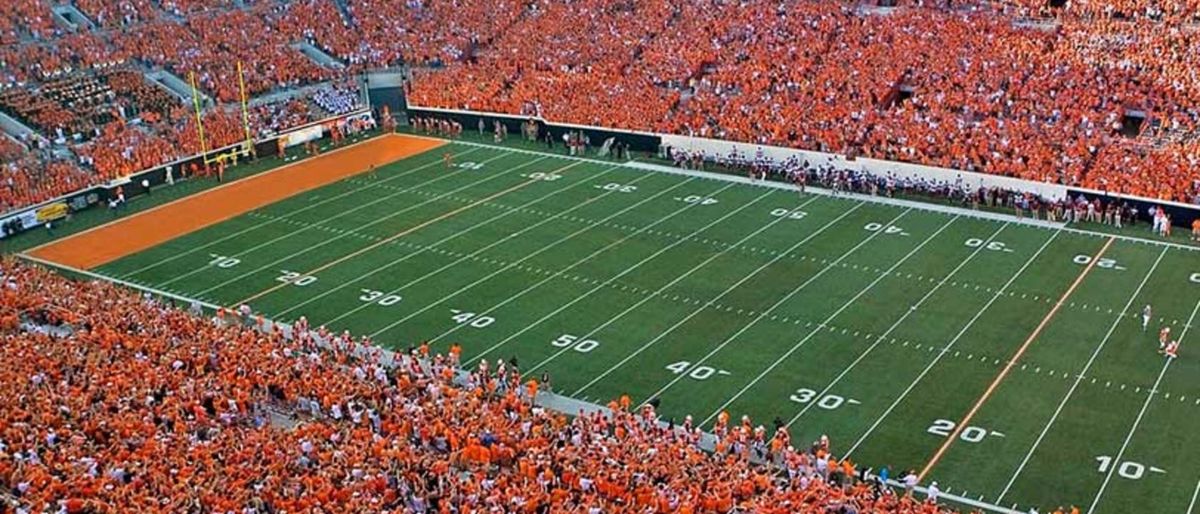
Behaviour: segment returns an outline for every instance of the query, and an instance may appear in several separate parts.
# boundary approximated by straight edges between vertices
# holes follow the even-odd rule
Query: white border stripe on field
[[[831,322],[884,279],[889,276],[947,228],[958,220],[959,216],[954,216],[932,233],[880,274],[823,320],[815,325],[807,334],[788,349],[746,384],[701,422],[704,425],[726,407],[738,399],[802,347]],[[848,257],[875,237],[886,232],[886,228],[881,228],[857,245],[841,255],[820,273],[811,278],[794,291],[799,291],[835,265]],[[707,360],[733,341],[742,332],[739,331],[703,357],[699,362]],[[913,210],[907,209],[886,225],[891,227],[902,217]],[[659,394],[683,378],[682,373],[660,390]]]
[[[1164,247],[1138,286],[1134,291],[1123,308],[1119,311],[1107,332],[1076,376],[1075,380],[1022,460],[996,499],[997,503],[1001,503],[1027,464],[1057,420],[1063,409],[1073,395],[1079,385],[1086,376],[1094,362],[1114,333],[1116,329],[1128,313],[1130,308],[1137,299],[1146,284],[1157,268],[1169,249]]]
[[[866,349],[853,361],[846,367],[821,391],[813,398],[820,399],[826,395],[863,360],[889,337],[893,331],[900,326],[930,298],[980,254],[1009,224],[1004,223],[973,251],[947,274],[932,288],[898,318],[887,330],[877,337],[873,344]],[[788,422],[789,426],[793,424],[807,413],[818,402],[810,401],[796,414]]]
[[[611,277],[596,285],[591,289],[538,319],[474,356],[468,363],[474,362],[479,359],[560,313],[626,275],[632,272],[666,252],[693,238],[697,235],[720,223],[770,195],[770,191],[755,198],[749,202],[727,213],[663,247]],[[493,306],[486,312],[491,312],[519,298],[572,268],[583,261],[579,261],[567,267]],[[686,203],[685,207],[620,239],[610,246],[620,243],[646,230],[699,204],[700,203]],[[713,196],[731,188],[731,183],[714,192],[706,193],[706,196]],[[434,340],[439,339],[455,331],[463,325],[458,325],[438,336]],[[587,256],[588,260],[600,252]]]
[[[501,177],[506,177],[513,172],[538,163],[541,159],[524,162],[516,166],[499,173],[491,174],[487,178],[469,183],[462,186],[417,203],[409,205],[392,213],[381,216],[369,222],[312,245],[307,246],[300,250],[286,255],[200,291],[201,295],[226,286],[296,257],[358,233],[362,230],[393,219],[403,214],[423,206],[428,205],[467,189],[481,185]],[[333,219],[394,196],[400,192],[346,211],[327,219]],[[243,255],[251,251],[257,250],[275,241],[273,240],[234,255]],[[163,284],[172,283],[188,275],[188,273],[167,281]],[[302,228],[290,234],[300,233],[306,229]],[[199,268],[190,274],[205,268]]]
[[[415,312],[398,320],[371,334],[373,338],[428,310],[477,286],[564,242],[584,233],[692,181],[689,180],[679,183],[618,211],[560,238],[554,242],[544,246],[536,251],[508,264],[503,267],[460,288]],[[668,216],[659,219],[637,231],[612,242],[550,275],[512,296],[506,300],[479,313],[477,317],[487,316],[496,309],[583,263],[608,250],[621,244],[644,231],[685,211],[695,204],[685,204],[685,206]],[[432,343],[461,328],[465,324],[459,324],[426,342]]]
[[[1071,227],[1062,222],[1053,222],[993,212],[970,209],[914,200],[897,199],[864,194],[842,192],[835,195],[831,190],[809,185],[807,191],[816,194],[865,201],[865,202],[903,207],[949,215],[955,215],[999,221],[1040,228],[1058,230],[1095,237],[1115,239],[1142,244],[1157,245],[1191,251],[1200,251],[1200,247],[1178,243]],[[768,187],[793,191],[797,189],[792,185],[775,181],[759,181],[740,176],[713,172],[689,170],[662,165],[631,160],[626,162],[626,166],[657,172],[695,177],[720,181],[732,182],[761,187]],[[413,137],[454,142],[459,144],[497,149],[508,149],[514,152],[536,155],[553,155],[561,158],[580,160],[588,162],[605,163],[610,161],[563,155],[535,150],[510,148],[505,146],[466,141],[451,140],[417,135],[410,135]]]
[[[640,353],[648,348],[705,309],[758,274],[763,270],[777,262],[803,244],[812,239],[863,205],[860,201],[855,206],[829,222],[743,277],[666,330],[628,355],[619,362],[574,392],[571,396],[576,396]],[[702,261],[625,309],[577,339],[586,340],[640,307],[715,260],[740,246],[754,237],[787,218],[791,215],[815,201],[817,197],[811,197],[786,213],[767,223]],[[569,350],[573,344],[559,349],[530,369],[531,372],[551,362]]]
[[[872,232],[864,239],[809,277],[778,300],[700,359],[688,365],[663,387],[643,400],[639,405],[658,397],[669,388],[698,368],[706,360],[779,307],[827,272],[837,267],[841,261],[893,226],[901,218],[908,214],[912,210],[905,210],[886,223],[878,230]],[[578,394],[595,384],[681,326],[711,306],[751,277],[751,275],[714,297],[631,354],[627,356],[577,390],[572,394]],[[817,231],[762,266],[760,270],[774,263],[814,237],[846,217],[851,211],[847,211],[841,216],[827,223]],[[858,202],[853,210],[860,208],[865,202]]]
[[[1087,513],[1090,514],[1094,512],[1112,477],[1123,457],[1150,405],[1159,391],[1159,387],[1174,358],[1166,358],[1166,361],[1162,367],[1141,408],[1119,450],[1112,460],[1113,464],[1110,468],[1099,490],[1088,508]],[[1190,315],[1188,321],[1176,342],[1181,346],[1183,341],[1200,309],[1200,302],[1199,300]]]
[[[534,204],[556,195],[584,185],[593,184],[592,180],[605,176],[622,167],[618,165],[604,170],[597,175],[551,192],[512,209],[496,217],[491,217],[466,229],[454,233],[430,245],[423,245],[416,251],[374,269],[368,273],[356,277],[351,281],[339,284],[335,288],[281,311],[280,316],[302,306],[391,267],[412,257],[437,248],[444,243],[477,228],[519,212]],[[606,191],[602,194],[574,204],[570,208],[541,219],[536,223],[527,226],[470,253],[464,255],[383,294],[394,295],[406,289],[510,240],[601,199],[616,193],[615,191]],[[326,322],[328,324],[335,322],[369,307],[373,303],[364,303]],[[635,184],[649,177],[643,174],[629,184]]]
[[[923,370],[855,442],[842,457],[847,459],[874,431],[940,361],[975,323],[1007,290],[1029,267],[1062,232],[1055,231],[1006,283],[996,291],[993,295],[960,330],[937,354]]]
[[[149,264],[122,274],[121,278],[130,278],[149,270],[239,236],[267,225],[274,223],[274,220],[265,220],[222,237],[154,261]],[[438,164],[439,162],[435,161],[412,168],[395,175],[373,183],[369,185],[359,187],[304,206],[281,215],[285,217],[295,215],[319,207],[328,203],[396,179],[404,177]],[[434,182],[448,175],[438,175],[440,176],[422,182],[400,192],[405,192]],[[463,156],[475,150],[471,149],[454,155]],[[354,177],[350,176],[340,180],[346,180]],[[395,195],[389,195],[384,198],[390,198]],[[299,193],[303,195],[307,193]]]

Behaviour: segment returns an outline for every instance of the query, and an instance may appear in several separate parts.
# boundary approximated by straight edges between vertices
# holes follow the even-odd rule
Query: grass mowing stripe
[[[543,180],[542,178],[531,178],[472,203],[450,211],[389,236],[358,250],[335,259],[303,273],[299,276],[310,276],[349,260],[428,226],[444,220],[500,197],[524,188]],[[273,286],[250,296],[238,302],[234,306],[247,303],[252,300],[262,297],[289,285],[291,282],[284,282]],[[534,160],[505,171],[481,182],[486,182],[538,161]],[[577,162],[553,170],[546,174],[559,173],[581,164]],[[300,253],[322,246],[343,236],[338,236],[332,239],[308,248]],[[396,216],[404,210],[398,212],[364,226],[369,226],[381,221]],[[231,282],[231,280],[204,291],[206,292]],[[283,261],[296,255],[294,254],[278,260],[271,264]],[[478,183],[465,186],[448,194],[479,184]],[[432,199],[415,205],[414,207],[436,200]],[[271,265],[267,265],[251,272],[256,272]]]
[[[1162,380],[1175,358],[1168,357],[1160,371],[1128,433],[1112,462],[1121,463],[1125,453],[1152,401],[1158,392]],[[1088,514],[1094,512],[1109,483],[1118,465],[1112,465],[1108,471],[1102,484],[1087,511]],[[1183,340],[1190,328],[1200,307],[1200,302],[1197,302],[1190,315],[1188,321],[1176,342],[1181,345]]]
[[[1164,247],[1134,292],[1121,310],[1116,316],[1112,324],[1079,373],[1052,415],[997,498],[996,503],[1001,503],[1012,487],[1058,418],[1064,407],[1070,399],[1113,334],[1118,326],[1140,294],[1146,284],[1166,254],[1169,247]]]
[[[303,227],[288,232],[230,255],[230,257],[239,257],[270,246],[311,229],[313,227]],[[318,225],[340,218],[398,196],[402,193],[395,192],[338,213],[323,220]],[[424,202],[412,205],[390,215],[380,218],[355,229],[360,230],[385,221],[390,218],[439,199],[434,198]],[[168,285],[205,271],[207,267],[201,266],[167,280],[161,285]],[[443,174],[407,189],[412,190],[429,185],[465,172]],[[239,275],[226,282],[200,292],[199,294],[203,294],[254,273],[260,271],[265,268],[256,268],[255,270]],[[306,249],[302,253],[338,240],[347,234],[343,234]],[[474,184],[486,182],[505,174],[498,174],[481,181],[464,186],[453,191],[456,192],[469,187]],[[502,154],[488,160],[500,159],[506,155]],[[280,261],[275,261],[265,266],[273,265]],[[268,224],[264,222],[259,226]]]
[[[266,220],[233,233],[161,259],[122,275],[125,278],[129,278],[209,247],[234,238],[274,222],[273,220]],[[347,191],[291,211],[281,216],[285,217],[296,215],[370,188],[365,186]],[[437,160],[408,170],[379,182],[384,183],[407,176],[437,164]],[[449,175],[439,175],[438,177],[423,182],[405,190],[409,190],[435,182]],[[477,147],[454,155],[461,156],[473,152]],[[355,209],[337,215],[347,214]],[[395,195],[388,195],[385,199]]]
[[[931,297],[956,275],[991,243],[1010,224],[1004,223],[982,243],[946,275],[908,310],[903,313],[899,318],[853,361],[845,368],[823,389],[815,397],[822,398],[826,395],[849,373],[863,360],[880,345],[905,321]],[[787,422],[789,426],[805,415],[817,402],[810,402]]]
[[[817,197],[812,197],[787,213],[753,231],[731,245],[710,256],[641,299],[610,319],[597,326],[578,339],[585,340],[632,312],[697,271],[771,227],[788,218],[788,216],[815,201]],[[863,205],[859,201],[855,206],[805,238],[787,250],[757,268],[730,286],[677,323],[623,359],[611,368],[598,376],[574,392],[572,396],[579,395],[583,391],[665,336],[700,312],[768,267],[805,242],[810,240]],[[553,361],[571,348],[565,347],[553,353],[529,370],[529,373]]]
[[[925,465],[918,475],[918,482],[923,479],[959,437],[961,433],[981,407],[987,401],[1020,358],[1083,280],[1094,268],[1097,262],[1113,244],[1116,238],[1109,238],[1084,269],[1030,334],[971,408],[949,434],[930,460]]]
[[[997,290],[992,296],[943,348],[938,353],[922,371],[857,440],[842,457],[847,459],[875,430],[941,360],[996,301],[1004,295],[1007,290],[1029,267],[1062,232],[1056,230],[1043,244],[1002,287]]]
[[[529,206],[556,195],[590,183],[590,181],[581,181],[567,187],[553,191],[515,208],[508,210],[499,216],[489,218],[462,231],[457,232],[430,245],[421,245],[416,252],[408,254],[401,258],[388,263],[337,287],[285,310],[280,314],[285,313],[339,290],[344,287],[408,259],[429,251],[474,229],[522,211]],[[438,268],[385,293],[385,295],[393,295],[491,249],[525,233],[557,219],[575,210],[615,193],[617,191],[606,191],[605,193],[576,204],[566,210],[548,216],[536,223],[506,236],[468,254],[463,254],[456,259]],[[328,325],[367,308],[372,304],[365,303],[328,321]],[[604,177],[621,166],[609,167],[594,178]],[[634,184],[651,176],[647,174],[641,176],[629,183]]]
[[[686,237],[673,242],[639,261],[561,306],[474,356],[467,364],[474,362],[563,311],[609,285],[618,279],[634,271],[664,253],[728,218],[769,195],[769,191],[746,204],[689,233]],[[588,256],[585,261],[643,232],[700,204],[701,203],[685,203],[683,207],[660,219],[612,243]],[[584,261],[577,262],[565,268],[495,305],[485,312],[491,312],[515,300]],[[714,196],[735,185],[729,184],[707,195]],[[454,332],[463,325],[458,325],[436,337],[441,338]],[[685,183],[691,182],[694,178],[689,178]]]
[[[374,337],[454,297],[507,271],[536,256],[631,210],[682,186],[692,181],[688,180],[676,184],[653,195],[575,231],[527,255],[500,268],[407,316],[398,320],[371,334]],[[599,249],[567,266],[496,305],[481,312],[478,316],[485,316],[502,306],[573,268],[645,231],[646,230],[683,212],[695,204],[686,204],[681,209]],[[431,344],[456,331],[463,325],[458,325],[427,341]],[[476,358],[491,350],[491,348],[480,354]]]

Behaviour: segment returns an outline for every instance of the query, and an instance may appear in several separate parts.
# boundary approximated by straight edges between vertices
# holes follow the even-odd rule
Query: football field
[[[722,409],[770,428],[776,419],[788,424],[796,447],[828,434],[834,455],[899,474],[909,468],[953,495],[1024,512],[1077,504],[1085,513],[1192,512],[1200,481],[1200,440],[1191,429],[1200,421],[1200,343],[1190,329],[1200,308],[1200,253],[1183,247],[1042,226],[946,209],[798,191],[509,149],[456,143],[270,205],[94,269],[99,274],[227,306],[245,303],[268,318],[289,321],[305,315],[312,324],[369,336],[381,346],[402,349],[430,340],[438,352],[459,341],[468,367],[483,359],[516,359],[525,374],[550,373],[554,392],[602,404],[626,392],[638,403],[658,397],[663,418],[691,415],[707,429]],[[1181,345],[1178,360],[1158,355],[1158,331],[1164,326]],[[1143,331],[1141,312],[1152,304],[1152,320]],[[455,155],[450,170],[441,161],[447,150]]]

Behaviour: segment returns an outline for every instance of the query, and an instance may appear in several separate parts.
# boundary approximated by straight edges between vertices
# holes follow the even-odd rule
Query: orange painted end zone
[[[138,213],[36,248],[28,253],[35,257],[80,269],[94,268],[295,195],[365,172],[373,165],[379,166],[431,150],[446,143],[438,140],[389,134],[233,182]]]

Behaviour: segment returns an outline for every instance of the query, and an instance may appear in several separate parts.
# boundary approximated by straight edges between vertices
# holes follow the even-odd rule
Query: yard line
[[[824,389],[817,394],[815,398],[822,398],[876,348],[897,328],[901,325],[929,299],[987,247],[1009,224],[1005,222],[967,257],[963,260],[946,275],[932,288],[875,340],[873,344],[865,350],[833,379]],[[811,401],[787,422],[789,426],[793,424],[804,415],[817,402]]]
[[[918,475],[918,480],[923,480],[958,438],[963,430],[982,406],[991,396],[1003,380],[1066,301],[1084,279],[1091,271],[1099,260],[1112,245],[1116,238],[1109,238],[1099,251],[1094,255],[1089,263],[1030,334],[967,413],[958,423],[932,457],[925,465]]]
[[[499,216],[489,218],[463,230],[454,233],[430,245],[423,245],[416,251],[387,263],[321,294],[305,300],[279,313],[281,315],[308,304],[411,258],[436,248],[445,243],[469,232],[523,210],[529,206],[556,195],[584,185],[593,184],[591,180],[601,178],[622,166],[616,165],[605,170],[587,181],[580,181],[564,188],[553,191],[507,211]],[[543,218],[536,223],[523,228],[472,252],[464,255],[436,269],[383,294],[393,295],[459,264],[518,236],[610,195],[617,191],[605,191],[604,193],[575,204],[568,209]],[[334,322],[356,313],[372,305],[371,303],[364,303],[330,320],[326,324]],[[643,173],[629,184],[635,184],[651,176]]]
[[[158,260],[122,275],[126,279],[149,270],[220,243],[237,237],[261,227],[275,222],[275,220],[266,220],[220,238]],[[410,169],[367,186],[360,187],[305,206],[281,215],[285,217],[301,213],[321,206],[338,199],[357,193],[375,186],[397,179],[438,164],[439,162],[436,161]],[[425,181],[410,188],[406,188],[402,192],[440,180],[449,175],[443,174],[433,179]],[[472,152],[478,148],[474,148],[458,153],[454,157],[462,156]],[[384,198],[389,198],[395,195],[389,195]]]
[[[734,290],[759,273],[840,221],[861,207],[864,203],[858,202],[852,207],[793,245],[736,282],[666,330],[587,383],[572,393],[572,397],[578,395],[645,350],[705,309],[709,307],[730,292]],[[789,218],[790,214],[815,201],[813,197],[783,215],[755,230],[731,245],[714,254],[640,300],[579,338],[585,340],[632,312],[703,267],[779,222]],[[532,372],[557,358],[571,348],[566,347],[554,352],[527,372]]]
[[[397,192],[386,195],[382,197],[340,212],[324,220],[316,225],[337,219],[352,213],[391,199],[405,192],[414,190],[452,176],[455,174],[444,174],[436,178]],[[381,222],[407,211],[434,201],[466,188],[489,181],[504,175],[520,166],[459,188],[453,191],[408,207],[397,212],[366,224],[349,232],[354,232]],[[231,256],[243,256],[306,231],[309,228],[301,228],[286,233],[232,254]],[[207,266],[202,266],[187,272],[176,276],[162,283],[162,285],[168,285],[184,279],[193,275],[210,270]],[[305,252],[341,238],[349,234],[344,234],[307,249],[299,253]],[[504,156],[498,156],[485,162],[500,158]],[[247,274],[241,274],[237,278],[245,277]],[[255,226],[261,226],[265,222]]]
[[[605,218],[590,224],[541,248],[535,252],[510,263],[499,269],[451,293],[413,313],[398,320],[371,334],[373,338],[430,309],[452,298],[513,268],[543,252],[594,228],[613,218],[681,186],[684,182],[671,187]],[[487,315],[512,300],[563,274],[567,271],[616,246],[644,231],[685,211],[694,204],[686,204],[683,208],[603,247],[525,289],[516,295],[480,313],[480,317]],[[460,324],[425,342],[432,343],[464,326]],[[728,186],[719,190],[715,194],[725,190]]]
[[[588,291],[540,318],[515,333],[496,343],[470,359],[466,364],[472,363],[528,331],[627,274],[632,272],[653,259],[686,241],[690,240],[698,234],[719,223],[768,196],[772,192],[768,191],[749,202],[678,239],[595,286]],[[575,264],[563,269],[497,304],[486,311],[491,312],[517,299],[582,262],[578,260]],[[605,248],[614,246],[645,230],[657,225],[657,221],[617,241]],[[458,325],[436,337],[435,341],[452,333],[463,325]],[[674,216],[697,204],[685,204],[685,207],[671,214],[667,218]],[[721,188],[715,193],[710,193],[709,196],[723,191],[735,185],[731,183]],[[586,257],[589,259],[598,253]]]
[[[1185,514],[1192,514],[1194,508],[1196,504],[1198,496],[1200,496],[1200,482],[1198,482],[1193,494],[1187,510]]]
[[[491,176],[485,179],[467,184],[450,191],[411,205],[349,230],[298,251],[274,260],[201,291],[199,294],[204,294],[243,279],[287,260],[341,240],[352,235],[358,234],[365,229],[392,219],[405,213],[453,195],[460,191],[486,183],[533,164],[538,161],[530,161]],[[187,276],[206,269],[202,267],[168,281],[164,284],[171,283]],[[233,255],[243,255],[270,243],[268,242]],[[332,219],[371,204],[369,203],[328,218]],[[507,189],[505,191],[516,190],[535,181],[531,180],[519,183],[520,187]],[[306,229],[302,228],[283,237],[289,237]],[[480,202],[473,202],[468,206],[475,206]],[[461,212],[459,209],[453,212]]]
[[[1158,391],[1161,382],[1174,359],[1167,358],[1154,384],[1149,391],[1148,395],[1115,457],[1113,458],[1114,468],[1120,463],[1148,408]],[[1113,475],[1114,469],[1110,469],[1106,475],[1102,484],[1087,511],[1088,514],[1094,512]],[[1200,307],[1200,302],[1197,303],[1190,315],[1188,321],[1176,342],[1181,346],[1184,338],[1188,332]]]
[[[701,425],[705,424],[721,411],[734,402],[801,348],[829,323],[886,277],[893,272],[949,226],[958,220],[960,216],[954,216],[876,278],[822,321],[813,326],[812,330],[740,389],[704,420]],[[886,232],[886,228],[882,228],[840,256],[818,274],[811,277],[799,287],[793,290],[793,294],[815,280],[877,236]],[[706,360],[732,341],[735,337],[731,337],[700,360]],[[682,372],[665,387],[655,396],[684,377]],[[901,217],[913,210],[909,208],[886,225],[891,226]]]
[[[1167,252],[1170,247],[1163,247],[1163,249],[1143,279],[1119,313],[1118,313],[1109,329],[1084,366],[1076,376],[1075,380],[1061,401],[1043,429],[997,498],[995,503],[1001,503],[1051,428],[1081,382],[1087,374],[1096,359],[1122,321]]]
[[[450,218],[456,215],[543,180],[539,178],[532,178],[476,201],[448,212],[382,239],[372,244],[348,254],[335,259],[301,274],[303,276],[310,276],[349,260],[433,224]],[[241,300],[234,305],[244,304],[293,284],[285,282],[273,286]],[[553,170],[548,173],[560,173],[581,163],[576,162]]]
[[[890,414],[957,343],[975,323],[999,298],[1003,297],[1008,289],[1029,267],[1058,236],[1061,232],[1055,231],[1043,244],[1002,287],[998,289],[989,300],[936,355],[922,371],[873,423],[867,430],[851,447],[842,457],[848,458],[873,432]]]

